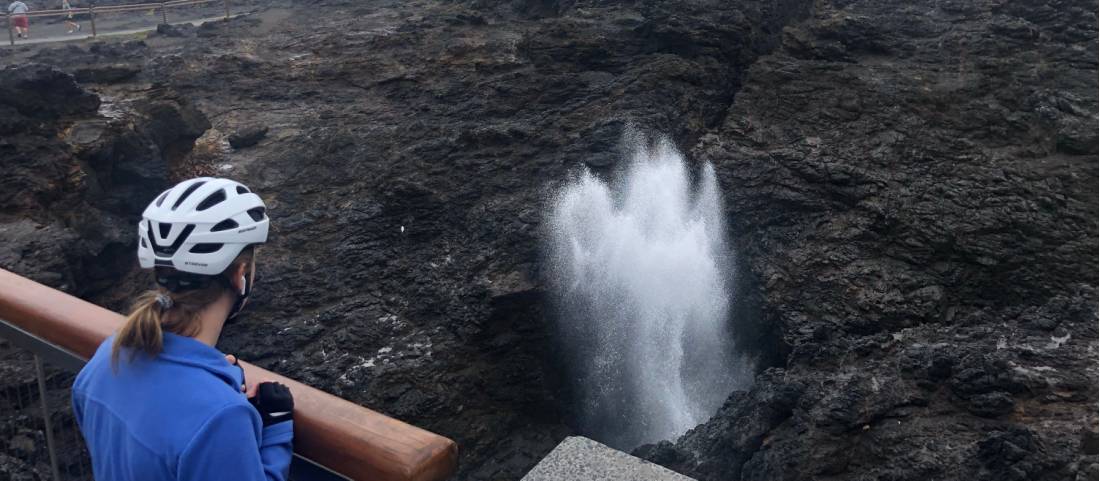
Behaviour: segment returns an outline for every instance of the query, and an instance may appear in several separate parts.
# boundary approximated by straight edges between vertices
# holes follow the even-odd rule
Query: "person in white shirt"
[[[27,15],[26,15],[29,9],[26,4],[19,0],[14,0],[8,7],[8,12],[13,26],[19,38],[29,38],[29,23]]]
[[[73,10],[70,0],[62,0],[62,10],[67,11],[65,22],[68,29],[67,33],[71,34],[77,31],[81,31],[81,25],[75,21]]]

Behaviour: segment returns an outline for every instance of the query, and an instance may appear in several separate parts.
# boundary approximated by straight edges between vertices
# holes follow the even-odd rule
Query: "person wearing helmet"
[[[197,178],[180,183],[158,196],[145,210],[138,226],[138,257],[141,267],[154,270],[157,288],[140,295],[120,331],[105,341],[77,376],[72,391],[74,415],[90,451],[95,479],[117,481],[286,480],[291,459],[293,397],[284,385],[266,382],[244,388],[243,370],[215,347],[224,325],[241,311],[253,287],[256,246],[267,241],[269,222],[262,199],[243,185],[229,179]]]

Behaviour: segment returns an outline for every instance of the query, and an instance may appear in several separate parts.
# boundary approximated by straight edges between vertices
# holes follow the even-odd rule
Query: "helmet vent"
[[[248,210],[247,212],[253,220],[258,222],[264,219],[265,215],[265,207],[257,207]]]
[[[197,211],[204,211],[226,200],[226,194],[223,188],[211,194],[202,201],[196,208]]]
[[[152,234],[151,229],[148,233],[149,240],[152,245],[154,252],[157,256],[166,257],[174,255],[179,248],[185,241],[193,230],[195,225],[187,225],[175,241],[169,246],[161,246],[157,244],[155,238]],[[161,224],[162,231],[165,224]]]
[[[239,227],[238,223],[232,219],[227,219],[222,221],[215,225],[211,228],[211,232],[217,232],[229,230]]]
[[[140,239],[141,246],[144,248],[148,248],[149,247],[147,243],[143,237],[142,239]]]
[[[165,199],[170,191],[165,191],[165,192],[161,194],[159,198],[157,200],[155,205],[160,208]]]
[[[211,253],[216,252],[222,248],[224,244],[218,243],[200,243],[195,245],[190,249],[189,253],[202,254]]]
[[[245,194],[249,193],[249,191],[246,187],[242,186],[238,186],[237,185],[236,190],[238,194]]]
[[[171,228],[171,223],[159,223],[158,225],[160,236],[160,238],[165,239],[167,238],[170,232]]]
[[[201,186],[207,182],[201,181],[193,184],[188,187],[175,202],[172,208],[173,211],[180,206],[185,199]]]

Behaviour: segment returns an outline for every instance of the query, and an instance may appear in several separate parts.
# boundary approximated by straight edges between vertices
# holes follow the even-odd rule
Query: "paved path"
[[[16,45],[27,45],[85,40],[93,37],[90,31],[90,26],[87,21],[82,21],[82,30],[77,33],[42,37],[33,37],[29,39],[16,39]],[[116,30],[106,29],[100,25],[96,38],[127,35],[156,30],[157,24],[140,27]],[[205,22],[225,19],[224,15],[168,23],[175,25],[190,24],[197,26]],[[249,14],[248,13],[231,14],[231,19]],[[7,46],[11,45],[8,39],[4,37],[2,45]],[[64,28],[59,24],[56,28]],[[34,32],[32,23],[32,34]]]

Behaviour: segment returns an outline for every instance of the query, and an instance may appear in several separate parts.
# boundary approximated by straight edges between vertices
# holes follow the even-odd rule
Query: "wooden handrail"
[[[457,465],[457,446],[452,440],[394,419],[245,362],[241,362],[248,379],[262,379],[280,382],[290,387],[295,400],[295,452],[331,470],[355,480],[400,481],[436,481],[446,479],[454,473]],[[118,314],[0,268],[0,318],[25,330],[85,358],[90,357],[101,343],[119,327],[124,318]]]

